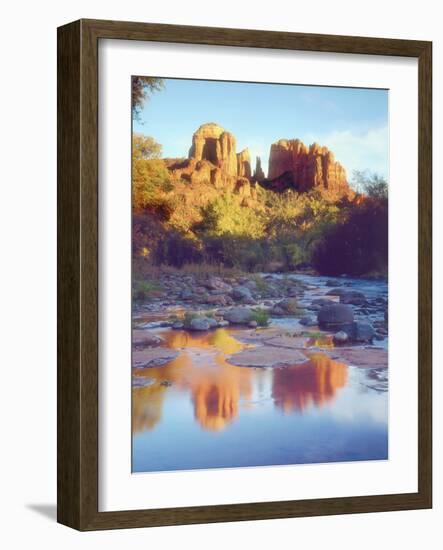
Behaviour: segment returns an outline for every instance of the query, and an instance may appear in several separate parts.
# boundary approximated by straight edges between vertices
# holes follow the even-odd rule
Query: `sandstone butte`
[[[236,138],[216,123],[206,123],[199,127],[193,135],[188,159],[167,163],[173,179],[184,181],[194,184],[209,183],[217,189],[228,191],[240,196],[242,203],[246,206],[256,200],[256,191],[255,184],[252,179],[251,163],[249,150],[245,149],[238,153],[236,151]]]
[[[343,166],[335,160],[333,153],[326,147],[314,143],[308,147],[298,139],[290,140],[283,139],[271,145],[269,159],[269,170],[267,179],[261,165],[261,159],[257,156],[254,174],[252,174],[250,154],[247,148],[237,154],[235,137],[219,125],[211,122],[201,125],[193,135],[188,159],[168,159],[167,164],[173,179],[198,185],[203,183],[210,184],[217,189],[232,192],[240,196],[245,206],[256,200],[256,182],[277,191],[287,189],[293,189],[299,192],[305,192],[315,189],[327,197],[338,198],[352,193],[347,181],[346,172]]]
[[[274,189],[292,188],[300,192],[304,192],[317,189],[326,194],[339,196],[349,194],[350,190],[347,180],[346,172],[343,166],[335,160],[333,153],[326,147],[314,143],[308,147],[298,139],[292,140],[283,139],[271,145],[269,160],[269,168],[268,179]]]

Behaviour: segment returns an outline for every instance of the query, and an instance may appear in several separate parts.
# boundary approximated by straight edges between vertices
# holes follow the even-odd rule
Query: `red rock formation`
[[[208,123],[203,125],[194,133],[188,159],[167,159],[166,164],[170,172],[173,181],[193,185],[187,188],[189,197],[194,191],[209,197],[211,195],[208,191],[209,187],[238,195],[243,205],[251,205],[256,199],[256,191],[255,184],[251,180],[251,173],[250,154],[248,148],[236,154],[236,141],[234,136],[215,123]]]
[[[249,149],[247,148],[237,154],[237,176],[242,177],[251,178],[252,173],[251,169],[250,156]]]
[[[236,150],[236,141],[234,136],[215,123],[209,123],[201,125],[193,136],[193,142],[189,154],[189,158],[198,160],[207,160],[224,171],[228,175],[236,176],[238,173],[238,164]]]
[[[272,145],[270,150],[268,179],[271,180],[271,186],[277,189],[282,188],[293,188],[301,192],[317,189],[328,194],[337,196],[348,194],[350,190],[348,184],[345,170],[339,162],[335,161],[333,153],[327,148],[314,143],[309,148],[299,140],[280,140]]]
[[[261,165],[261,160],[260,156],[256,156],[256,165],[254,173],[253,179],[258,182],[262,182],[265,178],[265,175]]]

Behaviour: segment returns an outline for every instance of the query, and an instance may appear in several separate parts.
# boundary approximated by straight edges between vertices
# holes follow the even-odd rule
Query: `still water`
[[[387,369],[374,369],[354,367],[331,359],[323,352],[308,351],[309,362],[282,368],[259,368],[237,367],[229,364],[225,357],[252,345],[241,342],[241,330],[221,328],[209,333],[191,333],[184,331],[160,330],[156,332],[166,340],[165,346],[179,351],[177,358],[159,368],[133,369],[133,472],[198,469],[365,460],[388,459],[388,410]]]

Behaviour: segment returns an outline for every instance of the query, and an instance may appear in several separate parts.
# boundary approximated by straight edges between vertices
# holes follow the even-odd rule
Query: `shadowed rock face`
[[[260,156],[256,156],[256,165],[254,173],[254,180],[260,182],[261,182],[265,179],[265,175],[263,169],[262,170],[261,160]]]
[[[335,159],[333,154],[327,147],[323,147],[315,143],[308,147],[298,139],[293,140],[281,140],[271,145],[269,161],[269,171],[268,178],[275,189],[293,188],[300,192],[310,191],[315,188],[333,195],[341,195],[348,194],[350,190],[348,184],[345,169]]]

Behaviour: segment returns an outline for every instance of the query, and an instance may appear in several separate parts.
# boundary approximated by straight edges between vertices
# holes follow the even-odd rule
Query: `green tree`
[[[231,235],[240,236],[246,236],[255,239],[263,236],[265,227],[262,218],[256,210],[241,205],[238,199],[233,195],[227,193],[218,197],[201,211],[202,217],[202,221],[197,228],[198,231],[209,236]]]
[[[365,171],[360,171],[354,170],[352,178],[352,183],[355,189],[373,199],[382,200],[388,200],[388,185],[386,180],[378,174]]]
[[[140,159],[133,160],[132,188],[133,198],[133,207],[135,211],[148,210],[156,209],[161,205],[165,205],[167,201],[165,194],[171,190],[171,184],[168,171],[164,163],[161,159],[154,159],[150,160]]]
[[[133,134],[132,162],[132,189],[133,207],[135,212],[139,212],[147,209],[161,214],[163,217],[168,218],[171,211],[166,195],[172,188],[169,172],[164,162],[160,157],[162,148],[152,137],[139,134]]]
[[[304,200],[301,195],[291,190],[288,190],[281,194],[276,193],[272,191],[268,191],[266,195],[267,215],[267,233],[272,238],[278,238],[284,234],[295,234],[299,225],[299,218],[302,214],[304,210]]]
[[[388,186],[386,181],[376,174],[370,174],[366,172],[355,172],[354,177],[354,183],[362,194],[357,196],[342,212],[336,224],[331,225],[318,243],[313,254],[313,264],[320,273],[330,275],[336,275],[344,273],[358,276],[370,273],[386,274],[388,263]]]
[[[132,156],[133,160],[146,159],[157,159],[161,157],[162,150],[162,146],[153,139],[155,138],[139,133],[134,133],[132,143]]]
[[[164,83],[163,79],[155,77],[139,76],[132,76],[132,107],[133,117],[137,119],[139,117],[145,103],[149,97],[149,94],[164,89]]]

